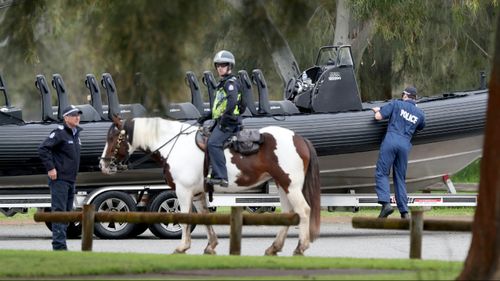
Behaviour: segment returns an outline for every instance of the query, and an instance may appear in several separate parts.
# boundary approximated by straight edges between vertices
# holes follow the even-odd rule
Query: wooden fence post
[[[229,255],[241,255],[241,242],[242,234],[243,216],[242,211],[243,213],[243,207],[231,207],[230,226],[230,244]]]
[[[92,251],[93,237],[94,230],[95,212],[95,206],[91,204],[89,205],[87,204],[83,206],[82,223],[82,251]]]
[[[415,210],[411,210],[410,233],[410,259],[421,259],[422,244],[423,224],[423,209],[417,209]]]

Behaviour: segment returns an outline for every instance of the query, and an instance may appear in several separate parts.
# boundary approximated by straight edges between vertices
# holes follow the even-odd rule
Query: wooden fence
[[[410,251],[409,255],[410,259],[421,259],[423,230],[430,231],[466,231],[470,232],[472,229],[472,221],[444,220],[423,220],[423,209],[411,209],[411,220],[398,219],[359,217],[354,217],[352,220],[352,227],[357,228],[384,229],[389,229],[410,230]]]
[[[243,207],[231,207],[231,214],[168,213],[150,212],[95,212],[95,205],[84,205],[82,212],[36,212],[33,219],[38,222],[82,222],[82,251],[92,251],[94,223],[99,222],[116,222],[139,223],[153,224],[158,223],[175,223],[190,224],[213,225],[230,225],[230,244],[229,255],[241,255],[242,225],[273,225],[290,226],[299,224],[299,216],[293,213],[283,214],[255,214],[243,213]]]

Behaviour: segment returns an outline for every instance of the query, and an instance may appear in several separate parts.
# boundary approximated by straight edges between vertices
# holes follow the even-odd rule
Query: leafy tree
[[[13,104],[24,107],[38,108],[37,91],[33,86],[34,76],[39,73],[47,74],[49,81],[52,73],[62,73],[74,104],[85,103],[87,91],[82,82],[85,74],[109,72],[114,76],[122,103],[143,102],[148,109],[163,114],[168,102],[189,100],[189,92],[183,81],[185,71],[192,70],[199,75],[204,70],[213,69],[211,60],[217,50],[230,49],[236,55],[237,69],[263,69],[273,99],[281,99],[284,84],[289,77],[312,65],[319,46],[332,44],[336,35],[344,34],[353,46],[363,100],[389,98],[408,83],[416,84],[420,92],[428,95],[450,90],[477,87],[479,70],[489,70],[491,63],[492,20],[495,16],[496,1],[467,1],[337,0],[284,0],[262,1],[235,0],[189,1],[171,0],[167,1],[97,0],[74,1],[62,0],[17,0],[7,9],[0,10],[0,49],[0,66],[11,91]],[[350,15],[344,22],[348,32],[340,33],[341,22],[339,14]]]

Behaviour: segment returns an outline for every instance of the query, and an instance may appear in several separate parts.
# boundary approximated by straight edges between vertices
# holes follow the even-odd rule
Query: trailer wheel
[[[180,212],[180,207],[175,192],[171,191],[166,191],[158,194],[153,200],[149,207],[149,212],[165,212],[176,213]],[[165,239],[180,239],[182,235],[182,229],[180,224],[175,224],[171,223],[167,224],[160,223],[158,224],[152,224],[149,228],[154,235],[160,238]],[[196,225],[191,225],[191,232],[195,229]],[[193,212],[197,212],[194,206],[192,207]]]
[[[68,224],[67,233],[67,238],[70,239],[79,239],[81,235],[82,231],[82,227],[81,222],[71,222]],[[52,223],[50,222],[45,222],[46,227],[51,231],[52,231]],[[44,212],[51,212],[51,210],[50,208],[46,208],[45,207]]]
[[[123,192],[115,191],[110,191],[99,195],[93,200],[92,204],[94,204],[97,212],[132,212],[136,211],[136,205],[131,196]],[[105,239],[123,239],[129,237],[135,229],[135,224],[114,222],[115,223],[107,222],[103,222],[99,223],[95,223],[94,230],[96,236]]]
[[[144,223],[137,223],[139,224],[135,224],[134,228],[130,235],[127,237],[132,238],[133,238],[140,235],[146,231],[149,227],[151,225]]]

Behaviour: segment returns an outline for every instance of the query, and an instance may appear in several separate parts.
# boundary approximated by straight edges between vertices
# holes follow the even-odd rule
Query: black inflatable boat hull
[[[310,139],[317,150],[320,160],[322,192],[345,192],[352,190],[359,192],[374,192],[374,170],[380,144],[386,130],[387,122],[376,122],[373,118],[373,112],[367,108],[362,111],[338,113],[308,114],[301,114],[289,116],[259,117],[244,118],[245,128],[258,128],[272,125],[286,127]],[[407,177],[409,192],[439,181],[443,175],[453,174],[481,156],[487,99],[487,90],[455,94],[446,98],[435,98],[420,102],[418,106],[424,110],[427,120],[426,128],[414,138]],[[37,153],[37,147],[58,124],[31,123],[22,125],[0,125],[0,193],[7,193],[12,189],[46,187],[47,181],[44,170]],[[164,183],[159,167],[151,161],[144,163],[136,169],[122,173],[118,176],[108,176],[101,173],[98,164],[98,158],[102,152],[107,131],[111,123],[105,121],[81,123],[84,130],[81,135],[83,145],[80,171],[77,184],[81,188],[90,189],[108,185],[157,184]],[[383,105],[379,103],[364,107]],[[143,155],[136,153],[135,159]]]

